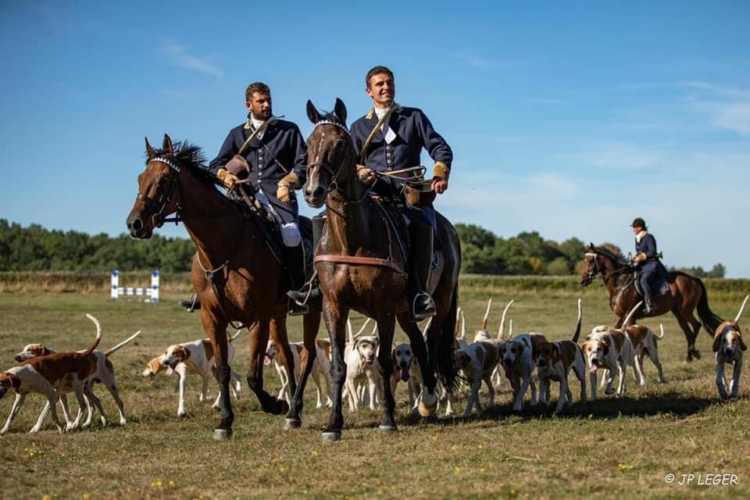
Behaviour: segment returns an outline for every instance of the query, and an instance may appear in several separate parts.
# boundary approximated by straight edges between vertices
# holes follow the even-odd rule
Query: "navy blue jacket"
[[[635,243],[635,247],[636,255],[644,252],[649,260],[640,262],[637,269],[644,271],[654,271],[658,266],[658,260],[653,258],[658,254],[656,241],[653,235],[648,232],[640,241],[636,240]]]
[[[421,165],[421,150],[425,148],[434,162],[443,162],[450,170],[453,158],[452,150],[443,137],[435,131],[429,119],[419,108],[404,107],[390,115],[387,125],[395,132],[396,137],[390,144],[386,143],[383,131],[378,131],[369,146],[366,153],[365,166],[379,172],[383,172],[417,166]],[[370,133],[379,121],[375,113],[371,112],[352,123],[350,131],[353,139],[358,160],[361,156],[361,149]],[[390,194],[384,191],[386,182],[379,178],[373,191],[383,194]],[[432,169],[428,166],[427,177],[431,177]],[[392,185],[389,187],[397,189],[401,186]]]
[[[284,204],[276,197],[277,183],[292,170],[299,176],[299,186],[304,185],[306,178],[307,149],[305,141],[297,125],[286,120],[277,120],[266,127],[261,139],[257,139],[245,149],[244,155],[251,168],[249,178],[256,189],[262,190],[282,218],[284,222],[298,222],[299,208],[296,199],[290,204]],[[246,140],[253,132],[243,124],[231,129],[216,158],[210,162],[209,169],[214,175],[238,152]]]

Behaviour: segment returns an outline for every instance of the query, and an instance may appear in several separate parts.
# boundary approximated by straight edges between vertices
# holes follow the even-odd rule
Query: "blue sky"
[[[387,64],[396,74],[398,103],[422,108],[454,149],[455,158],[449,191],[438,199],[437,207],[453,221],[479,225],[505,238],[530,230],[559,242],[574,236],[586,242],[613,242],[628,252],[633,245],[629,224],[636,215],[646,219],[669,265],[710,267],[724,263],[729,277],[750,277],[750,233],[747,226],[750,155],[750,3],[743,1],[579,2],[366,2],[287,1],[267,2],[140,2],[7,0],[0,4],[0,152],[0,217],[25,225],[36,223],[48,228],[117,235],[126,231],[125,221],[137,191],[136,177],[143,167],[144,136],[159,144],[163,133],[201,145],[209,158],[215,155],[229,129],[245,120],[244,89],[251,81],[264,81],[272,88],[275,112],[299,124],[305,137],[311,130],[304,107],[309,98],[321,109],[331,109],[337,96],[344,100],[353,119],[365,113],[371,104],[364,92],[364,75],[372,65]],[[182,226],[162,229],[162,235],[188,237]]]

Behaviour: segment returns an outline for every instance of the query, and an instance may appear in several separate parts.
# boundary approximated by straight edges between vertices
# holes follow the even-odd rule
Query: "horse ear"
[[[344,125],[346,122],[347,114],[347,110],[345,105],[343,101],[337,97],[334,109],[335,114]]]
[[[162,149],[169,154],[173,154],[173,144],[171,139],[168,134],[165,134],[164,137]]]
[[[594,249],[594,245],[591,241],[588,248],[590,249]]]
[[[308,100],[306,107],[307,115],[310,121],[314,124],[318,123],[321,119],[321,117],[315,106],[313,104],[311,100]]]
[[[155,151],[153,148],[150,144],[147,137],[145,139],[146,151],[149,158],[153,157],[155,155]]]

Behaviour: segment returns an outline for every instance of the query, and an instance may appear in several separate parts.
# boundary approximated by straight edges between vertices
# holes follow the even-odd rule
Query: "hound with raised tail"
[[[729,390],[732,399],[736,399],[738,395],[739,383],[741,375],[744,352],[747,348],[743,340],[741,331],[739,326],[739,322],[750,295],[746,296],[736,317],[733,321],[726,321],[720,324],[717,328],[714,335],[713,350],[715,352],[716,364],[716,382],[720,397],[725,401],[728,397],[725,376],[725,364],[734,364],[732,378],[729,384]]]
[[[662,340],[665,335],[663,325],[660,323],[660,331],[661,335],[657,337],[650,328],[644,325],[632,325],[627,327],[624,331],[628,336],[632,345],[631,359],[629,363],[633,370],[635,379],[641,386],[645,385],[645,377],[643,367],[643,360],[644,356],[648,356],[657,369],[658,373],[658,378],[661,383],[666,383],[658,352],[658,340]]]
[[[491,375],[499,360],[499,353],[497,347],[493,342],[479,341],[460,349],[454,350],[453,359],[456,368],[461,371],[470,385],[471,393],[462,417],[467,417],[471,415],[474,405],[476,405],[478,413],[483,411],[479,398],[479,391],[482,381],[486,383],[489,393],[488,408],[494,407],[495,390],[492,384]]]
[[[582,351],[577,343],[581,332],[582,316],[581,299],[578,298],[578,318],[576,330],[571,340],[565,340],[553,342],[541,342],[538,347],[537,370],[540,383],[539,392],[539,404],[549,404],[546,400],[549,392],[550,381],[559,382],[560,386],[559,398],[554,412],[555,416],[561,414],[567,400],[568,405],[572,405],[573,397],[568,384],[568,376],[572,369],[581,385],[580,402],[586,402],[586,387],[585,364]]]
[[[207,399],[208,384],[211,376],[216,377],[215,358],[211,342],[208,338],[169,346],[163,354],[149,361],[142,375],[151,381],[161,369],[166,369],[166,374],[178,373],[178,381],[179,399],[177,415],[183,417],[186,413],[184,408],[185,394],[185,380],[188,373],[197,373],[202,379],[202,386],[199,400],[202,402]],[[231,369],[231,379],[235,381],[235,385],[230,384],[230,388],[236,398],[241,389],[241,376]],[[228,364],[232,363],[235,353],[232,342],[242,331],[238,330],[234,336],[228,338]],[[219,408],[221,395],[219,394],[212,407]]]
[[[604,379],[607,384],[604,394],[611,394],[615,392],[613,386],[614,374],[618,373],[619,379],[618,388],[616,392],[617,397],[623,397],[626,387],[626,375],[627,367],[631,362],[633,347],[628,336],[621,330],[602,325],[594,328],[581,347],[586,358],[589,374],[592,400],[597,400],[597,373],[599,368],[605,368],[608,372]],[[628,314],[623,323],[623,328],[626,328],[632,316],[642,305],[643,301],[640,301]]]
[[[0,374],[0,399],[12,388],[17,394],[9,416],[4,426],[0,431],[0,435],[6,434],[28,393],[38,393],[46,396],[53,420],[59,431],[63,433],[63,427],[57,415],[56,406],[58,398],[58,388],[69,382],[79,403],[78,415],[74,422],[66,425],[65,430],[75,429],[79,424],[85,402],[84,391],[88,391],[87,396],[97,405],[98,400],[87,386],[86,381],[96,370],[97,362],[95,356],[90,355],[99,344],[101,337],[101,328],[97,319],[88,313],[86,317],[96,325],[96,338],[93,344],[83,352],[64,352],[51,354],[26,360]],[[99,402],[98,410],[103,413]]]
[[[85,383],[91,387],[94,383],[102,383],[108,389],[118,407],[120,425],[125,425],[126,421],[123,402],[119,395],[114,368],[108,357],[135,339],[141,332],[140,330],[131,336],[108,350],[104,352],[95,349],[92,354],[97,358],[97,366],[96,370]],[[57,352],[41,344],[29,344],[13,357],[18,362],[53,353]],[[58,390],[59,396],[66,422],[70,423],[69,412],[66,394],[73,391],[71,384],[63,384]],[[48,403],[42,411],[35,425],[30,432],[34,433],[39,431],[43,422],[50,410]],[[82,427],[86,428],[91,424],[93,417],[93,412],[90,404],[87,405],[88,415]],[[101,419],[102,425],[107,425],[106,415],[102,414]]]
[[[377,395],[382,382],[377,356],[380,345],[378,337],[374,335],[375,329],[371,335],[366,336],[361,334],[371,318],[367,319],[355,336],[349,328],[349,341],[346,345],[344,353],[347,372],[345,382],[345,396],[348,397],[350,410],[352,412],[358,409],[361,402],[365,399],[372,410],[376,410]]]
[[[505,320],[508,309],[514,302],[514,300],[510,300],[503,311],[497,336],[494,342],[498,348],[499,353],[501,360],[504,355],[505,345],[512,337],[513,329],[512,319],[510,320],[508,336],[506,338],[504,331]],[[502,364],[500,361],[491,375],[493,385],[496,389],[500,388],[503,376],[502,371]]]

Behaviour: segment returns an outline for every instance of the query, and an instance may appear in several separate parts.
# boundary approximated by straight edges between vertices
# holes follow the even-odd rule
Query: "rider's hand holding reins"
[[[239,180],[237,176],[224,168],[220,168],[217,172],[217,177],[228,190],[231,190]]]
[[[360,181],[361,182],[366,185],[370,185],[374,184],[377,179],[376,174],[374,170],[363,165],[357,165],[357,174]]]
[[[299,178],[295,172],[290,172],[277,183],[277,197],[282,203],[289,204],[293,203],[294,199],[293,190],[299,186]]]
[[[450,171],[445,163],[439,161],[435,163],[433,171],[433,178],[431,187],[434,192],[438,194],[443,194],[448,188],[448,179]]]

